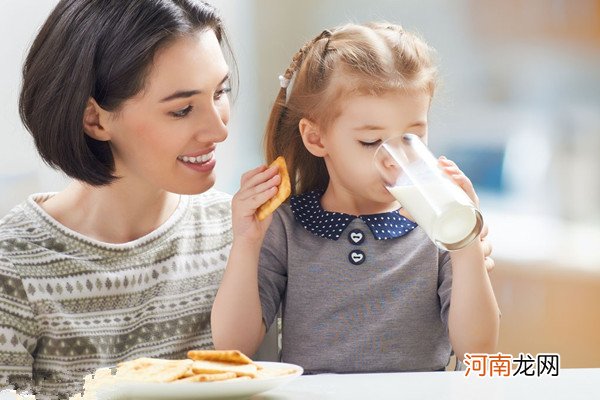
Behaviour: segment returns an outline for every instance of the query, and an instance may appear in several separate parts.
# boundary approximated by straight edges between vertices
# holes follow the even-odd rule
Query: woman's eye
[[[192,111],[193,107],[190,105],[188,105],[188,106],[182,109],[170,113],[171,115],[177,118],[182,118],[186,116]]]
[[[215,99],[217,100],[221,98],[222,96],[231,92],[231,88],[230,87],[226,87],[222,89],[217,91],[215,94]]]
[[[359,142],[362,146],[369,147],[377,145],[382,141],[378,139],[378,140],[370,142],[360,141]]]

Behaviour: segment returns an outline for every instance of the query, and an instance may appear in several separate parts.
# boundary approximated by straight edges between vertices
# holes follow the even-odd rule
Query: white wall
[[[22,125],[19,118],[17,105],[21,76],[21,67],[28,47],[33,40],[38,29],[57,0],[3,0],[0,16],[0,41],[3,60],[0,64],[0,208],[0,214],[4,214],[9,208],[23,200],[30,192],[54,190],[63,186],[65,181],[63,177],[51,170],[43,164],[35,151],[31,138]]]

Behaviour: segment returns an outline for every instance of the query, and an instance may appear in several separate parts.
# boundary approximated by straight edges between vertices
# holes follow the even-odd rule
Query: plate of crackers
[[[292,364],[276,362],[256,362],[237,350],[222,351],[218,350],[192,350],[187,353],[188,358],[183,360],[171,360],[152,358],[141,358],[123,362],[112,368],[102,368],[85,378],[83,393],[70,398],[72,399],[122,400],[131,399],[196,399],[243,398],[267,391],[286,383],[303,374],[302,367]]]

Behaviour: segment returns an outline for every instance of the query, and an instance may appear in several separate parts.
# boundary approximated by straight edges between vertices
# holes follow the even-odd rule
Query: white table
[[[582,399],[600,399],[600,368],[592,369],[560,369],[558,377],[540,376],[528,376],[493,377],[465,376],[464,371],[450,372],[432,372],[365,374],[353,374],[341,375],[329,374],[299,377],[285,385],[262,394],[251,397],[252,400],[310,400],[333,399],[392,399],[409,400],[413,399],[452,400],[504,400],[525,399],[529,400]]]

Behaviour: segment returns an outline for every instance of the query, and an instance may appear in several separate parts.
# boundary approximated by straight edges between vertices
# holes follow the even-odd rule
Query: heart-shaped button
[[[359,265],[363,263],[365,261],[366,257],[364,253],[360,250],[355,250],[350,253],[348,258],[351,263],[355,265]]]
[[[350,232],[348,237],[350,242],[353,244],[358,245],[363,243],[365,238],[365,236],[363,232],[359,229],[355,229]]]

